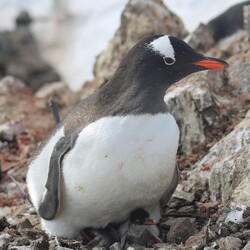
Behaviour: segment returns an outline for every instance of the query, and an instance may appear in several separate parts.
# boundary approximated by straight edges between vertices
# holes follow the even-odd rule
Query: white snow
[[[103,1],[91,0],[86,1],[80,0],[15,0],[0,0],[0,10],[1,16],[0,29],[14,29],[14,24],[13,20],[18,12],[25,9],[29,11],[34,18],[35,22],[32,28],[39,42],[42,53],[47,60],[52,63],[73,90],[78,90],[85,81],[93,78],[92,69],[95,57],[104,48],[112,37],[120,22],[120,14],[128,0],[107,0]],[[188,30],[194,30],[201,21],[206,22],[234,4],[242,1],[239,0],[204,0],[200,1],[194,0],[164,0],[166,5],[183,19]],[[63,21],[62,17],[68,14],[71,16]]]

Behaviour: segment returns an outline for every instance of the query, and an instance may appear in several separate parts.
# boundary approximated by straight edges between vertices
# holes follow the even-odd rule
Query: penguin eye
[[[164,57],[163,59],[165,64],[168,65],[173,65],[175,63],[175,59],[170,57]]]

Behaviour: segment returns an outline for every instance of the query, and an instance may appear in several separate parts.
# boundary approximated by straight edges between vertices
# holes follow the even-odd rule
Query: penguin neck
[[[168,112],[166,104],[164,101],[164,97],[166,90],[166,86],[165,88],[159,84],[158,86],[148,74],[145,74],[150,77],[146,77],[144,76],[143,72],[129,72],[127,68],[119,67],[113,77],[99,90],[98,95],[98,100],[103,110],[103,106],[104,107],[114,113],[110,114],[112,115],[143,114],[147,113],[151,114],[164,113]]]

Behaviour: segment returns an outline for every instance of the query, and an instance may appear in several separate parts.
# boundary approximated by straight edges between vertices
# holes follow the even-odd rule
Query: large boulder
[[[250,206],[250,155],[250,111],[248,111],[244,120],[237,125],[234,130],[222,139],[211,148],[209,152],[198,164],[191,176],[197,173],[204,179],[209,180],[209,188],[211,195],[211,199],[219,201],[225,204],[230,203],[228,204],[232,207],[238,204],[243,204]]]
[[[109,43],[105,50],[101,54],[97,56],[94,68],[95,83],[98,87],[106,81],[110,79],[121,60],[127,51],[138,41],[145,36],[155,34],[170,34],[182,38],[186,36],[187,32],[180,18],[172,12],[164,5],[162,0],[130,0],[121,14],[121,23],[113,38]]]
[[[167,105],[169,110],[174,116],[179,126],[180,132],[180,152],[187,154],[191,154],[199,151],[202,146],[204,146],[206,138],[205,131],[205,127],[217,126],[220,119],[219,110],[214,100],[213,92],[212,93],[208,84],[198,76],[197,75],[194,77],[190,77],[191,82],[187,82],[183,85],[176,87],[172,90],[167,92],[164,99]]]

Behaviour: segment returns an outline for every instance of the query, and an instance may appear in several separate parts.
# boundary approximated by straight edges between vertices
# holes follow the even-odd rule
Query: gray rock
[[[3,78],[0,81],[0,91],[1,95],[2,95],[14,89],[16,90],[20,90],[24,88],[25,88],[25,84],[20,80],[17,78],[15,78],[11,76],[7,76]]]
[[[179,37],[183,37],[188,34],[180,18],[173,13],[164,5],[162,0],[130,0],[121,14],[121,24],[116,32],[114,38],[109,43],[106,49],[99,55],[98,55],[94,66],[95,84],[98,86],[102,85],[105,81],[109,80],[113,74],[119,63],[127,51],[140,39],[145,36],[155,34],[162,34],[164,33],[173,35]]]
[[[3,250],[7,250],[9,244],[9,240],[7,239],[0,238],[0,249]]]
[[[238,204],[237,206],[232,209],[232,210],[227,216],[225,220],[226,224],[228,222],[240,223],[243,223],[244,221],[244,216],[243,216],[245,211],[247,210],[247,206],[245,205]]]
[[[240,250],[241,248],[242,243],[241,239],[235,237],[229,236],[225,237],[227,238],[221,238],[218,242],[219,249],[226,250]]]
[[[33,226],[30,221],[26,218],[24,217],[18,224],[18,228],[20,229],[29,228],[33,228]]]
[[[183,217],[179,217],[175,218],[171,217],[169,218],[165,221],[161,223],[161,226],[165,228],[169,228],[174,225],[178,223],[182,223],[184,219],[185,220],[187,219],[191,221],[191,223],[194,223],[195,222],[195,218]]]
[[[245,119],[235,127],[235,129],[212,147],[209,152],[197,165],[197,167],[191,175],[198,172],[203,179],[207,178],[209,181],[209,189],[211,193],[211,199],[214,201],[218,200],[223,202],[225,205],[228,201],[231,207],[233,207],[237,204],[244,204],[250,207],[250,184],[249,182],[250,166],[250,117],[248,114]],[[201,171],[204,164],[209,164],[212,169],[205,171]]]
[[[228,76],[229,79],[228,84],[233,87],[233,93],[234,93],[242,98],[247,99],[245,100],[250,100],[250,83],[249,85],[250,77],[249,73],[250,69],[249,58],[249,54],[248,52],[248,56],[245,56],[246,60],[242,60],[242,58],[238,56],[231,57],[229,61]]]
[[[26,246],[30,245],[30,242],[27,238],[23,237],[17,237],[16,239],[15,237],[14,243],[13,241],[12,245],[17,246]]]
[[[215,237],[215,234],[209,229],[209,225],[207,225],[203,227],[201,231],[193,235],[187,239],[185,243],[185,247],[187,247],[187,249],[203,249],[207,244],[210,241]]]
[[[186,240],[191,236],[197,233],[198,232],[196,227],[195,223],[192,223],[190,219],[183,218],[183,219],[179,221],[171,227],[167,235],[167,241],[170,243],[180,244],[181,243],[185,243]]]
[[[193,33],[189,34],[187,38],[185,39],[188,44],[193,48],[196,50],[200,50],[205,51],[212,47],[213,46],[215,42],[213,37],[213,33],[210,27],[209,26],[202,23],[201,23]]]
[[[116,242],[114,244],[110,246],[110,250],[121,250],[121,248],[120,243]]]
[[[169,110],[175,117],[179,126],[180,130],[180,150],[186,154],[190,154],[195,152],[199,150],[201,146],[204,146],[205,140],[205,134],[204,129],[206,126],[217,125],[219,121],[219,113],[217,105],[215,104],[213,95],[209,87],[205,82],[200,79],[199,83],[195,84],[195,82],[190,83],[191,80],[196,81],[198,79],[193,77],[188,79],[190,81],[183,86],[178,86],[168,91],[164,98],[165,101],[168,106]]]
[[[51,97],[61,97],[64,92],[71,92],[66,84],[62,82],[53,82],[55,83],[47,84],[46,84],[39,89],[36,93],[35,96],[40,99],[47,99],[47,100]]]

